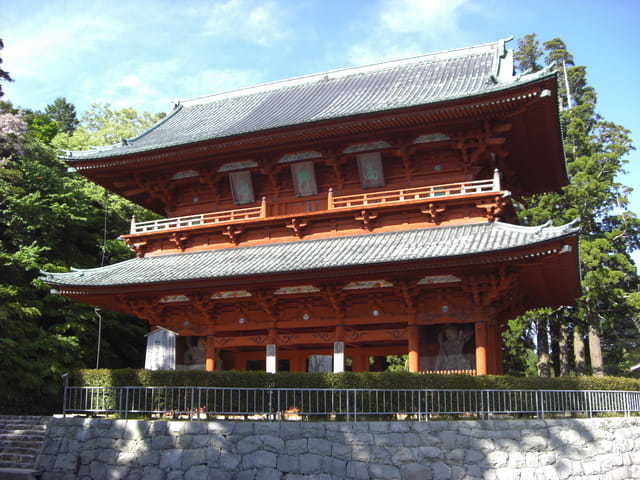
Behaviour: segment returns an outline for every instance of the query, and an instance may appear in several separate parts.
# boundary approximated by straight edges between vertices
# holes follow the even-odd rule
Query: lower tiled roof
[[[374,233],[326,239],[308,240],[168,255],[137,258],[99,268],[60,273],[43,273],[41,279],[52,286],[99,287],[154,284],[164,282],[177,282],[207,279],[219,279],[298,272],[308,272],[360,266],[371,266],[469,256],[513,250],[575,235],[579,229],[571,224],[555,227],[550,226],[526,227],[497,222],[444,227],[382,233]]]

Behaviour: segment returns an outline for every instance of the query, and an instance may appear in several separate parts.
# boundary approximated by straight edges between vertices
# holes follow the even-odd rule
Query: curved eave
[[[562,292],[550,292],[549,296],[558,295],[558,300],[576,297],[580,291],[577,270],[577,228],[570,225],[561,227],[522,227],[497,223],[470,226],[433,228],[421,231],[369,234],[333,239],[313,240],[202,252],[135,259],[102,268],[61,274],[44,273],[43,280],[63,294],[81,299],[91,298],[93,303],[98,299],[109,302],[115,294],[126,295],[222,288],[280,286],[312,281],[320,283],[347,275],[362,278],[373,275],[403,275],[413,271],[428,272],[447,272],[467,270],[480,270],[498,265],[526,266],[531,265],[549,265],[554,275],[559,277],[552,283],[563,286]],[[192,274],[193,265],[199,265],[202,272],[215,272],[209,275],[201,273]],[[128,280],[123,282],[107,280],[115,275]],[[154,278],[135,278],[136,272],[142,276],[146,275]]]
[[[132,180],[131,172],[133,168],[139,173],[183,167],[185,161],[194,162],[206,158],[209,166],[217,156],[246,155],[273,150],[298,149],[313,143],[320,143],[355,136],[382,136],[412,128],[445,126],[464,121],[479,120],[488,117],[505,117],[511,122],[515,117],[514,148],[518,148],[518,156],[508,161],[517,163],[512,168],[522,173],[515,188],[520,195],[558,190],[568,182],[564,159],[555,94],[555,74],[550,74],[512,89],[474,97],[407,108],[359,115],[345,118],[317,121],[312,123],[292,126],[181,145],[109,158],[85,160],[74,160],[71,164],[86,177],[116,193],[126,196],[130,187],[122,184]],[[135,201],[155,211],[162,212],[162,206],[144,203],[144,198]],[[540,93],[546,90],[553,92],[550,98],[541,98]]]

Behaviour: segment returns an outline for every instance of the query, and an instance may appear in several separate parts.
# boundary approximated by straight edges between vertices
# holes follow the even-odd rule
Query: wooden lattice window
[[[229,175],[233,199],[235,204],[246,204],[255,202],[255,198],[250,171],[246,170],[245,171],[231,172]]]
[[[301,197],[304,196],[316,195],[318,193],[314,168],[314,164],[310,161],[305,162],[291,163],[291,169],[295,191],[296,195]]]
[[[361,185],[363,189],[381,187],[385,185],[384,173],[382,165],[381,156],[381,152],[370,152],[357,155],[358,166]]]

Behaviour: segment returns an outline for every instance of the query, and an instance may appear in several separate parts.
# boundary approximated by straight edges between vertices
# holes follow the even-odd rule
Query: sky
[[[479,44],[514,37],[506,46],[517,50],[517,39],[534,32],[541,43],[560,36],[574,57],[576,65],[587,65],[587,80],[598,93],[598,112],[606,119],[628,128],[637,147],[640,136],[640,0],[209,0],[0,0],[0,36],[4,41],[2,68],[10,73],[15,82],[3,83],[4,99],[21,108],[41,110],[60,96],[75,105],[79,116],[95,102],[108,103],[115,108],[133,107],[140,112],[169,112],[173,101],[319,72]],[[631,210],[640,214],[640,152],[634,151],[628,157],[627,174],[619,180],[633,189]]]

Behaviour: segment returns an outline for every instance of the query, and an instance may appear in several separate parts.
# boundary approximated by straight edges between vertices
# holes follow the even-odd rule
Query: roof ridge
[[[497,52],[496,57],[502,58],[504,51],[504,44],[509,38],[487,43],[423,54],[397,59],[387,60],[364,65],[358,65],[298,76],[266,83],[215,93],[190,98],[179,101],[178,104],[189,107],[212,102],[216,100],[221,100],[274,90],[279,86],[283,89],[290,87],[312,83],[319,81],[325,81],[348,77],[360,74],[386,70],[400,66],[415,64],[428,60],[442,60],[462,57],[461,52],[469,52],[469,56],[476,50],[492,51]]]

